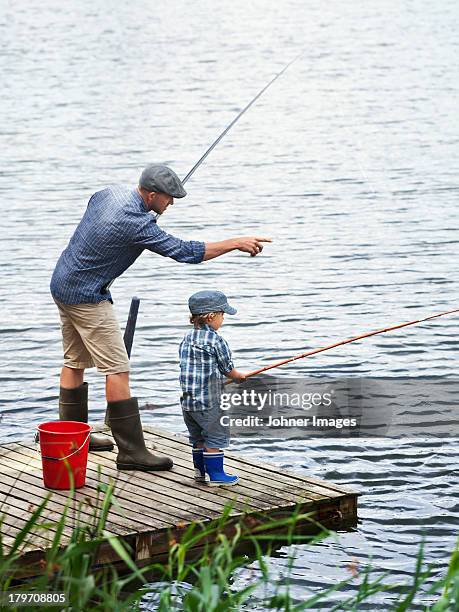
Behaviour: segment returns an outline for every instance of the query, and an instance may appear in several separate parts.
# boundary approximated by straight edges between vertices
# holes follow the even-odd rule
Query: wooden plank
[[[30,518],[35,508],[30,507],[23,505],[21,507],[9,502],[14,501],[18,501],[3,493],[0,493],[0,516],[2,517],[1,528],[2,537],[4,545],[7,551],[13,546],[16,536],[18,536],[23,527]],[[38,526],[50,521],[48,521],[42,517],[34,527],[31,532],[31,537],[27,536],[27,542],[44,549],[48,546],[51,540],[50,536]],[[22,543],[21,549],[25,548],[26,544]]]
[[[15,505],[8,503],[2,503],[1,511],[4,516],[4,520],[2,526],[2,532],[14,537],[18,535],[23,527],[30,518],[32,512],[27,508],[20,508]],[[44,513],[33,528],[34,540],[42,542],[44,546],[49,546],[52,542],[53,538],[52,529],[52,525],[57,525],[57,523],[62,516],[57,513],[48,510]],[[70,536],[72,531],[70,527],[65,527],[65,535]],[[47,524],[51,525],[48,530],[42,527]]]
[[[78,490],[75,494],[75,500],[85,503],[90,503],[93,507],[97,507],[103,498],[103,494],[97,490],[95,484],[88,481],[88,486]],[[28,485],[34,485],[34,490],[38,495],[41,491],[43,498],[51,491],[44,488],[41,473],[41,467],[36,467],[36,472],[18,472],[18,477],[20,482],[24,482]],[[12,465],[17,471],[26,461],[31,462],[27,455],[15,451],[10,454],[16,460]],[[62,498],[68,499],[69,493],[65,491],[52,490],[52,494],[53,498],[59,497],[62,504]],[[113,513],[113,518],[116,523],[119,518],[125,519],[125,515],[118,515],[118,511],[116,508]],[[9,476],[4,472],[0,477],[0,481],[4,480]],[[93,513],[89,512],[85,512],[88,518],[92,517]],[[18,489],[16,486],[15,494],[18,495]],[[4,459],[2,463],[8,463]],[[27,490],[23,493],[27,494]]]
[[[221,507],[218,507],[213,509],[221,510],[223,508]],[[202,498],[201,501],[198,500],[196,503],[201,503],[202,505]],[[131,523],[131,527],[136,527],[136,525],[132,525]],[[202,493],[200,490],[200,496],[202,497]],[[296,502],[299,500],[290,500]],[[26,446],[25,450],[28,451],[28,449]],[[273,505],[271,502],[270,507]],[[111,462],[109,465],[110,468],[111,464]],[[214,514],[213,514],[212,517],[216,515]],[[24,458],[26,459],[27,457],[25,456]],[[207,491],[204,492],[207,494]],[[204,486],[206,485],[203,486],[206,488],[208,488]],[[143,524],[142,527],[144,527]],[[109,461],[108,459],[107,461]]]
[[[104,472],[100,476],[101,482],[107,484],[112,480],[115,484],[115,495],[122,504],[122,500],[131,499],[135,495],[138,505],[143,506],[144,510],[149,509],[149,516],[153,516],[159,518],[163,518],[164,524],[173,524],[177,520],[205,518],[205,514],[193,512],[187,513],[186,510],[187,506],[182,503],[181,509],[169,506],[169,499],[165,496],[160,496],[156,499],[152,499],[149,490],[145,490],[143,484],[137,477],[135,472],[121,472],[108,468],[104,468]],[[96,469],[91,467],[89,463],[87,473],[94,478],[88,478],[85,488],[79,489],[79,494],[90,496],[95,500],[100,497],[95,488],[97,483],[94,479],[100,477]],[[40,473],[33,474],[43,487]],[[155,505],[153,510],[151,506],[153,500]],[[23,456],[23,460],[27,461],[27,456]],[[20,457],[22,453],[15,453]]]
[[[289,474],[279,468],[269,465],[272,469],[268,471],[259,464],[245,461],[245,457],[228,453],[226,453],[225,462],[228,467],[236,469],[245,477],[258,480],[259,477],[266,480],[269,477],[270,490],[278,492],[292,491],[295,494],[301,491],[302,495],[308,495],[312,499],[316,499],[334,497],[338,497],[344,494],[348,494],[348,491],[339,491],[330,489],[326,489],[322,486],[308,482],[306,486],[297,480],[292,478]],[[177,452],[185,447],[189,447],[187,444],[169,437],[162,437],[161,440],[156,436],[153,438],[157,447],[174,449]]]
[[[195,509],[199,509],[200,518],[211,517],[215,516],[215,512],[221,512],[226,504],[230,503],[234,505],[235,510],[245,510],[247,503],[238,499],[238,497],[244,498],[243,495],[238,496],[237,492],[232,491],[226,492],[220,495],[209,487],[198,483],[191,476],[191,471],[189,477],[178,470],[177,467],[173,470],[165,472],[161,478],[154,481],[157,487],[155,494],[156,496],[158,487],[167,496],[171,505],[178,508],[183,508],[184,502],[193,504]],[[104,470],[116,472],[115,463],[111,460],[101,459],[100,463],[104,466]],[[139,485],[139,489],[147,488],[150,489],[150,484],[151,480],[147,474],[143,473]],[[268,505],[267,501],[261,502],[256,499],[250,499],[251,505],[262,508]]]
[[[278,471],[274,475],[270,473],[270,482],[264,482],[264,484],[268,484],[272,502],[277,498],[282,499],[288,498],[288,493],[291,492],[296,496],[300,495],[312,499],[327,498],[331,495],[339,496],[343,492],[327,491],[324,492],[323,487],[319,487],[314,484],[307,488],[312,490],[305,493],[305,486],[301,487],[301,483],[296,482],[282,471]],[[266,475],[266,470],[260,469],[256,464],[249,466],[241,465],[238,457],[228,454],[225,461],[229,467],[237,468],[239,473],[243,471],[240,477],[244,478],[241,483],[237,485],[238,490],[243,484],[244,480],[248,481],[246,487],[253,490],[262,490],[266,491],[266,487],[261,487],[258,483],[258,476],[263,484],[263,477]],[[172,436],[162,438],[152,437],[156,446],[166,453],[178,453],[182,457],[186,457],[188,466],[188,458],[191,454],[189,445],[178,438],[176,439]],[[150,443],[148,431],[146,437]]]
[[[305,489],[312,492],[316,492],[326,497],[335,494],[341,495],[342,494],[359,495],[360,493],[348,487],[334,483],[330,483],[314,477],[304,475],[300,473],[285,469],[266,462],[255,461],[250,457],[243,454],[236,454],[225,451],[225,461],[228,466],[246,470],[252,474],[254,469],[257,474],[267,472],[275,477],[277,482],[299,487],[304,491]],[[170,441],[172,447],[186,449],[190,452],[191,447],[187,439],[181,435],[177,435],[155,427],[147,426],[143,426],[146,440],[151,446],[158,446],[162,438],[162,444],[167,446]],[[109,429],[101,425],[94,425],[95,431],[104,431],[108,436],[111,433]]]
[[[119,517],[112,508],[107,520],[107,530],[112,530],[118,533],[126,533],[126,521],[125,516]],[[149,522],[146,518],[153,514],[154,517],[158,514],[154,511],[150,511],[151,507],[151,500],[148,500],[148,505],[144,507],[139,503],[129,502],[129,506],[136,512],[134,516],[138,516],[140,511],[142,518],[142,527]],[[75,492],[74,496],[76,501],[83,501],[88,495],[92,495],[92,505],[96,508],[102,499],[102,495],[95,491],[90,491],[90,487],[86,487]],[[62,506],[67,501],[68,495],[66,492],[55,492],[54,490],[52,500],[59,500]],[[93,521],[93,511],[86,512],[82,511],[82,519],[86,517],[88,521]],[[166,522],[157,523],[151,527],[169,526],[175,524],[175,520]],[[20,477],[24,478],[27,484],[32,480],[33,484],[37,485],[37,479],[33,480],[27,474]],[[35,488],[41,492],[48,492],[43,488],[43,484],[40,477],[39,486]],[[130,495],[132,500],[135,493],[136,489],[134,488]],[[194,515],[188,520],[194,520]],[[133,532],[129,527],[128,533]]]
[[[273,472],[286,477],[294,481],[298,481],[325,489],[328,492],[335,491],[339,493],[347,493],[353,495],[359,495],[360,493],[348,487],[324,481],[314,477],[306,476],[298,472],[281,468],[269,463],[257,461],[256,462],[251,458],[243,454],[226,453],[228,460],[240,461],[248,466],[256,468],[260,467],[265,469],[269,472]],[[145,426],[144,431],[156,437],[160,437],[179,442],[189,449],[189,443],[185,437],[173,434],[164,430],[149,426]]]
[[[241,497],[241,494],[246,494],[253,504],[257,505],[257,499],[261,502],[260,507],[265,507],[266,504],[272,505],[273,501],[281,501],[283,497],[279,495],[272,495],[267,501],[266,492],[266,488],[258,485],[255,481],[239,484],[235,487],[227,488],[222,488],[217,491],[199,483],[194,480],[194,472],[192,464],[191,453],[185,453],[182,447],[178,447],[178,454],[173,456],[174,462],[174,469],[170,472],[166,472],[162,473],[162,477],[166,479],[172,479],[176,482],[179,482],[175,475],[179,474],[184,477],[179,481],[197,491],[200,498],[211,490],[213,500],[217,494],[221,497],[225,497],[232,501]],[[170,454],[170,447],[155,439],[155,445],[163,454]],[[191,489],[187,493],[192,494]],[[297,490],[297,495],[301,492]]]
[[[168,486],[174,485],[174,489],[178,492],[182,491],[188,495],[195,496],[200,500],[205,499],[218,499],[225,498],[232,502],[236,500],[235,507],[243,507],[237,501],[244,493],[252,504],[261,508],[283,502],[284,500],[297,501],[303,497],[301,489],[297,489],[294,493],[277,491],[277,496],[269,489],[268,495],[266,486],[262,483],[258,484],[252,476],[248,477],[246,484],[239,484],[230,488],[222,488],[217,490],[194,480],[194,471],[189,453],[184,453],[182,449],[178,449],[172,457],[174,461],[174,467],[172,471],[164,473],[163,479],[171,481]],[[163,452],[167,452],[167,448],[160,442],[155,441],[158,448]],[[103,464],[110,468],[114,465],[113,461],[103,459]],[[311,496],[303,496],[307,499],[311,499]]]
[[[156,428],[144,427],[147,445],[151,448],[154,443],[159,452],[172,456],[174,463],[174,470],[163,472],[134,472],[117,471],[115,462],[116,454],[112,452],[89,453],[86,487],[72,493],[65,491],[48,491],[43,486],[41,460],[33,443],[21,442],[0,446],[0,511],[3,504],[5,520],[2,529],[6,549],[11,548],[15,538],[35,507],[50,493],[49,503],[39,522],[49,523],[51,529],[44,531],[38,530],[22,549],[21,561],[28,566],[21,569],[24,576],[37,572],[43,562],[46,548],[51,544],[55,525],[61,517],[65,504],[70,503],[62,544],[68,541],[77,517],[90,525],[102,503],[103,493],[97,488],[102,484],[113,483],[116,503],[109,511],[106,529],[132,547],[134,557],[139,564],[155,560],[166,561],[171,540],[179,541],[188,526],[193,523],[205,525],[220,516],[226,505],[232,504],[229,522],[222,528],[229,534],[238,520],[249,528],[275,517],[290,516],[293,511],[308,512],[314,520],[331,528],[356,520],[357,493],[348,488],[301,475],[238,454],[226,453],[226,466],[240,476],[240,481],[236,486],[212,488],[195,480],[190,446],[187,440]],[[97,564],[114,563],[118,565],[122,562],[107,542],[98,548]],[[310,519],[305,519],[296,529],[318,531]],[[195,552],[203,546],[203,542],[197,542]]]
[[[281,472],[273,474],[269,473],[269,478],[266,477],[267,472],[257,466],[247,466],[241,463],[238,458],[228,454],[225,455],[225,464],[229,469],[236,469],[241,478],[242,482],[246,481],[248,487],[255,491],[261,489],[265,491],[267,485],[274,501],[277,499],[282,500],[296,498],[299,496],[315,500],[331,497],[326,495],[322,492],[309,491],[305,492],[305,487],[302,488],[289,478],[285,478]],[[164,452],[175,453],[180,457],[187,457],[190,453],[183,449],[183,444],[164,438],[160,440],[155,436],[155,445]],[[337,496],[340,494],[332,491],[332,496]],[[318,487],[308,487],[319,490]]]
[[[241,480],[234,489],[240,491],[247,491],[252,497],[256,498],[258,493],[262,493],[264,500],[267,490],[269,490],[271,505],[277,502],[298,499],[298,496],[308,499],[317,499],[322,496],[307,493],[299,487],[294,487],[290,483],[286,484],[280,482],[274,478],[266,479],[262,477],[255,476],[253,471],[244,467],[241,471],[241,467],[237,462],[225,460],[225,465],[236,470]],[[156,447],[162,452],[171,456],[176,466],[184,469],[187,475],[194,473],[192,465],[191,452],[184,450],[183,445],[175,445],[172,441],[154,438]]]
[[[30,486],[28,491],[27,500],[20,499],[15,495],[11,493],[11,488],[0,483],[0,497],[15,507],[22,509],[27,508],[30,515],[44,499],[39,495],[34,494],[34,487]],[[69,499],[74,502],[68,507],[67,514],[68,521],[73,525],[78,523],[87,525],[89,527],[93,527],[95,522],[94,518],[95,506],[93,512],[90,511],[84,512],[85,502],[81,500],[77,503],[71,498]],[[55,514],[60,518],[65,507],[65,501],[60,503],[52,498],[48,501],[43,517],[51,517]],[[125,523],[118,520],[115,513],[111,513],[108,518],[106,524],[106,531],[118,530],[125,527]],[[133,529],[144,527],[144,521],[133,521],[130,525]],[[155,524],[150,526],[155,528],[159,525]],[[0,512],[2,512],[3,506],[0,506]],[[102,498],[99,503],[101,506]]]
[[[37,505],[42,502],[45,496],[44,493],[48,492],[42,485],[38,486],[29,479],[19,481],[4,474],[0,476],[0,491],[8,496],[12,504],[15,499],[20,503],[24,501]],[[70,518],[76,517],[79,514],[82,520],[86,520],[87,524],[91,524],[94,514],[88,507],[89,500],[93,509],[97,507],[103,495],[99,495],[99,502],[96,496],[92,499],[76,490],[75,496],[70,498],[74,502],[70,509]],[[51,510],[61,512],[65,506],[70,496],[63,493],[53,492],[48,505]],[[114,528],[123,526],[123,522],[117,522],[118,517],[116,510],[110,516],[106,526],[109,531],[113,523]],[[21,485],[21,491],[15,488],[18,484]],[[159,526],[156,522],[153,527]],[[22,485],[26,486],[22,490]],[[23,491],[27,487],[26,492]]]
[[[151,503],[151,491],[153,486],[156,485],[156,490],[160,486],[166,495],[171,495],[170,488],[170,476],[168,472],[145,473],[141,472],[123,472],[116,469],[114,460],[115,456],[112,452],[110,459],[106,457],[107,453],[92,453],[88,465],[88,473],[98,473],[95,466],[100,465],[104,468],[103,473],[114,476],[118,485],[118,492],[123,489],[119,483],[130,482],[139,488],[140,493],[148,493],[149,503]],[[172,476],[174,487],[189,495],[193,495],[192,488],[196,489],[196,482],[181,477],[177,478],[177,473]],[[183,509],[183,495],[180,495],[179,500],[168,500],[171,506]],[[222,504],[218,502],[218,507],[215,507],[215,502],[210,505],[212,509],[222,510]],[[207,498],[212,502],[219,501],[219,498],[214,495]],[[196,501],[202,500],[202,491],[200,491]],[[228,499],[232,500],[236,497],[229,492]],[[197,519],[205,516],[205,512],[196,516]],[[23,447],[21,452],[27,453],[28,447]],[[159,493],[155,492],[155,501],[157,501]],[[185,481],[187,488],[182,488]]]
[[[146,559],[151,563],[153,558],[156,562],[163,563],[167,561],[168,548],[171,542],[180,542],[184,530],[174,529],[167,534],[147,533],[138,535],[135,561],[141,565],[142,560]],[[341,500],[334,499],[313,510],[299,506],[298,511],[300,515],[309,511],[310,516],[298,520],[295,529],[295,533],[315,533],[319,531],[316,523],[321,523],[325,528],[334,529],[336,520],[335,516]],[[235,525],[239,524],[246,528],[248,532],[252,532],[254,528],[262,525],[272,520],[290,518],[293,506],[278,509],[274,508],[269,511],[261,512],[257,511],[230,518],[222,528],[221,532],[229,536],[235,533]],[[202,550],[204,542],[212,543],[213,535],[197,542],[190,552],[190,557],[198,550]],[[277,529],[263,530],[263,534],[281,534],[285,535],[285,531]]]
[[[107,458],[101,453],[93,454],[87,470],[91,473],[91,465],[95,463],[102,466],[105,474],[113,475],[118,482],[128,481],[133,483],[138,488],[139,494],[147,494],[151,503],[151,492],[153,484],[161,487],[162,493],[155,491],[155,502],[161,494],[172,498],[168,500],[172,507],[183,508],[184,494],[191,500],[195,497],[196,507],[202,506],[203,510],[199,518],[203,518],[209,514],[206,509],[213,511],[221,511],[224,505],[217,491],[213,492],[209,487],[200,485],[193,478],[189,478],[177,470],[173,471],[145,473],[141,472],[123,472],[116,469],[114,458]],[[229,501],[237,501],[237,495],[229,491],[225,495]],[[238,503],[241,509],[245,507],[242,503]]]

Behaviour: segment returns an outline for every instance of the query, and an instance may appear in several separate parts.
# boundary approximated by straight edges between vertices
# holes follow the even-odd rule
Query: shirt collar
[[[149,211],[146,207],[145,203],[137,188],[133,189],[133,193],[135,200],[139,207],[140,211],[150,213],[153,218],[156,223],[160,214],[153,212],[155,211]]]
[[[146,207],[145,203],[137,188],[134,188],[132,193],[136,203],[138,204],[139,208],[142,212],[149,212]]]
[[[208,331],[212,333],[217,333],[215,329],[210,326],[210,325],[205,323],[200,329],[204,331]]]

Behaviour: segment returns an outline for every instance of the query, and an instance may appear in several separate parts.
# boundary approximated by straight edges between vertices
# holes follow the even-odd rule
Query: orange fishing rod
[[[296,356],[285,359],[258,369],[248,373],[245,378],[251,377],[266,371],[294,361],[323,352],[347,344],[372,336],[384,333],[405,327],[421,323],[427,321],[450,314],[459,312],[459,308],[454,310],[448,311],[430,316],[425,318],[404,323],[378,330],[370,332],[331,344],[327,346],[309,351]],[[229,384],[233,381],[226,381],[225,384]]]

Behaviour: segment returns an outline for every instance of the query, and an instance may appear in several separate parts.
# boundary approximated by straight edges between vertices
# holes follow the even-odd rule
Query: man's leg
[[[107,417],[106,422],[110,427],[118,447],[117,465],[118,469],[127,470],[141,470],[145,471],[156,470],[169,470],[173,464],[171,458],[154,455],[146,448],[140,417],[137,398],[132,398],[129,383],[129,372],[106,374]]]
[[[75,369],[64,366],[61,372],[61,381],[59,393],[59,419],[67,421],[76,421],[88,423],[88,384],[83,382],[84,374],[84,369]],[[89,451],[109,451],[113,449],[114,445],[111,439],[103,434],[95,433],[90,433]]]
[[[84,369],[76,369],[63,366],[61,371],[60,380],[60,386],[69,389],[73,389],[82,385],[84,381]]]
[[[117,467],[123,470],[169,470],[174,463],[167,457],[154,456],[146,447],[142,429],[137,398],[131,397],[129,385],[129,361],[120,328],[115,316],[112,305],[108,300],[95,304],[80,304],[66,307],[73,325],[77,331],[87,352],[101,374],[106,376],[107,415],[105,421],[110,427],[118,448]]]
[[[59,415],[61,420],[72,420],[88,422],[88,385],[84,381],[84,368],[72,368],[65,366],[61,369],[59,400]],[[91,433],[90,440],[89,451],[101,451],[112,450],[114,445],[110,438],[104,435]]]
[[[107,402],[112,402],[130,399],[131,395],[129,383],[129,372],[123,372],[115,374],[110,374],[106,376],[106,396]]]
[[[64,356],[64,365],[61,371],[59,397],[59,419],[66,420],[88,422],[88,384],[83,382],[85,369],[95,366],[91,356],[85,346],[82,338],[72,319],[72,307],[56,302],[60,314]],[[109,437],[92,433],[90,437],[89,451],[95,451],[113,450],[113,443]]]

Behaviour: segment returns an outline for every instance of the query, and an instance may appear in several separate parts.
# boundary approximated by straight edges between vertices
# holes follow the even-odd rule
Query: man
[[[114,314],[109,286],[114,279],[122,274],[146,249],[183,263],[198,263],[212,259],[234,250],[239,250],[255,256],[263,250],[263,242],[270,242],[268,238],[246,237],[232,238],[218,242],[185,241],[168,234],[158,227],[154,213],[161,215],[178,198],[185,198],[186,192],[178,176],[167,166],[157,164],[146,167],[141,175],[138,188],[133,189],[122,186],[114,186],[95,193],[90,199],[83,217],[58,261],[52,277],[50,288],[60,313],[64,353],[64,362],[60,379],[59,415],[62,420],[88,421],[88,389],[84,379],[84,369],[96,366],[98,371],[106,376],[107,419],[118,447],[117,466],[119,470],[167,470],[173,466],[171,458],[154,455],[145,446],[137,399],[131,396],[129,381],[129,362],[120,329]],[[107,436],[91,434],[90,450],[111,450],[114,446]]]

